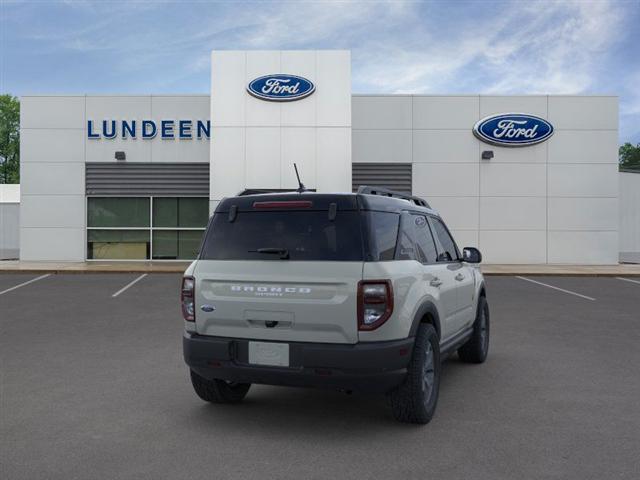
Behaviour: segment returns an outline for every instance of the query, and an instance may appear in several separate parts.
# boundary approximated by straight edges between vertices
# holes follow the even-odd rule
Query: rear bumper
[[[318,387],[371,392],[386,392],[399,385],[404,379],[413,348],[414,337],[395,341],[362,343],[351,345],[290,342],[289,353],[290,367],[257,366],[248,363],[248,339],[205,336],[185,332],[183,339],[184,359],[188,366],[202,377],[210,379],[214,378],[237,382],[274,385]]]

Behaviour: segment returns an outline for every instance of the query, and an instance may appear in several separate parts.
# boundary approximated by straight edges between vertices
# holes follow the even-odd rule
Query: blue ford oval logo
[[[210,305],[206,305],[206,304],[200,307],[202,311],[207,312],[211,312],[215,310],[215,307]]]
[[[309,80],[299,76],[286,74],[273,74],[263,76],[255,79],[248,84],[247,89],[250,94],[260,99],[274,101],[292,101],[301,99],[310,95],[315,91],[315,85]]]
[[[542,118],[530,115],[518,113],[505,113],[484,118],[475,125],[473,130],[475,135],[481,140],[488,143],[501,146],[526,146],[536,144],[545,141],[552,135],[554,130],[552,125]]]

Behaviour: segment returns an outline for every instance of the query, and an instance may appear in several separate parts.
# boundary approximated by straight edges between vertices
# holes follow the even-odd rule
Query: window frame
[[[85,261],[90,262],[110,261],[125,262],[147,262],[151,261],[158,262],[190,262],[199,257],[199,253],[202,247],[202,240],[200,243],[200,250],[194,259],[153,259],[153,234],[154,230],[177,231],[199,231],[203,232],[203,237],[213,215],[209,214],[206,225],[202,227],[154,227],[153,222],[153,204],[154,198],[195,198],[206,199],[208,205],[209,197],[198,195],[114,195],[85,195],[85,210],[84,255]],[[88,230],[128,230],[149,231],[149,258],[131,259],[105,258],[103,259],[88,259]],[[88,225],[89,207],[89,201],[94,198],[107,198],[111,199],[130,198],[149,198],[149,227],[91,227]]]
[[[425,218],[426,224],[427,229],[426,230],[430,236],[433,242],[436,252],[436,261],[432,262],[421,262],[418,260],[422,265],[433,265],[444,262],[437,262],[437,260],[439,245],[438,240],[436,240],[436,237],[433,232],[431,225],[429,221],[429,214],[422,212],[418,212],[414,211],[409,213],[414,216],[421,216]],[[416,229],[416,236],[418,232]]]
[[[436,260],[435,264],[442,264],[461,263],[462,259],[459,248],[454,238],[445,222],[440,218],[434,215],[429,214],[425,214],[428,219],[428,223],[432,233],[438,252],[438,256],[445,251],[435,230],[431,223],[431,222],[436,221],[440,222],[451,239],[452,242],[455,249],[456,257],[455,259],[444,261],[438,261]]]

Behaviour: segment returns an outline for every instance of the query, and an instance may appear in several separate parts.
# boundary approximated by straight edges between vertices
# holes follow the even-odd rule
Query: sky
[[[209,93],[211,49],[350,49],[352,53],[353,93],[397,93],[566,94],[612,94],[620,96],[620,142],[640,143],[640,0],[484,1],[326,1],[244,2],[188,1],[0,0],[0,92],[16,95],[51,93]]]

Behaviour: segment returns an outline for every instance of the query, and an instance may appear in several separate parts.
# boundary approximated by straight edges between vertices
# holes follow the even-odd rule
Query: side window
[[[396,260],[420,260],[416,251],[415,230],[413,224],[413,216],[409,214],[403,214],[401,217],[401,223],[395,257]]]
[[[418,259],[423,263],[432,263],[436,262],[437,254],[436,246],[425,216],[421,215],[412,215],[415,234],[417,253]]]
[[[371,211],[372,212],[363,212],[368,221],[366,223],[369,227],[369,240],[370,256],[373,261],[378,261],[393,260],[395,251],[398,234],[399,219],[400,215],[396,213]]]
[[[455,242],[442,222],[438,219],[430,217],[429,220],[433,233],[437,238],[440,246],[437,259],[438,262],[444,262],[453,261],[459,259],[459,254]]]

